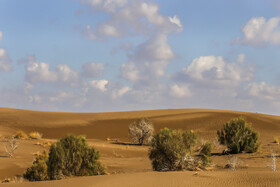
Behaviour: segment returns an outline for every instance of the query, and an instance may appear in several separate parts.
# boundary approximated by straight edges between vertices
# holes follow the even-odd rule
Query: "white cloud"
[[[174,54],[171,48],[167,42],[167,36],[164,34],[159,34],[149,40],[141,44],[137,47],[133,58],[134,58],[134,60],[158,60],[168,60],[174,57]]]
[[[50,66],[48,63],[42,62],[37,62],[36,58],[33,56],[29,56],[24,60],[26,63],[26,77],[29,82],[34,83],[46,82],[55,83],[60,83],[60,82],[73,84],[73,83],[79,79],[78,74],[78,72],[74,71],[67,65],[58,65],[56,69],[54,70],[50,70]]]
[[[81,0],[82,3],[89,5],[94,9],[97,10],[107,11],[110,12],[114,12],[115,10],[116,9],[123,6],[127,3],[128,0]]]
[[[12,68],[11,63],[10,65],[11,60],[7,54],[6,50],[5,50],[2,48],[0,48],[0,72],[8,72],[12,70]]]
[[[230,63],[225,61],[223,57],[219,56],[218,57],[214,56],[203,56],[193,60],[190,65],[185,68],[183,68],[182,72],[193,80],[196,81],[207,83],[219,84],[224,85],[230,85],[242,82],[246,82],[251,81],[254,77],[254,73],[252,68],[239,63],[234,63],[236,62]]]
[[[0,30],[0,40],[2,40],[3,34]]]
[[[98,77],[102,75],[104,70],[104,64],[102,63],[87,63],[82,66],[82,72],[83,76],[88,77]]]
[[[139,71],[136,67],[134,63],[129,63],[125,64],[122,64],[121,69],[121,76],[126,79],[132,82],[135,82],[139,80],[140,78]]]
[[[109,81],[107,80],[93,80],[88,82],[90,86],[102,91],[103,92],[104,92],[108,89],[107,88]]]
[[[171,89],[171,95],[177,98],[181,98],[188,97],[192,96],[192,94],[190,90],[189,90],[187,86],[179,86],[176,84],[172,86]]]
[[[179,30],[182,30],[183,29],[183,25],[182,25],[180,20],[176,15],[172,18],[173,17],[169,17],[170,22],[176,24],[178,26]]]
[[[121,97],[122,96],[131,90],[131,88],[127,86],[121,88],[120,89],[114,90],[113,89],[112,96],[114,98]]]
[[[254,82],[253,82],[249,84],[248,85],[246,89],[250,97],[256,97],[261,99],[276,100],[280,101],[280,87],[272,85],[270,85],[265,82],[258,83]]]
[[[249,22],[243,27],[242,31],[244,36],[240,39],[237,39],[237,42],[240,42],[244,44],[248,44],[258,46],[262,46],[266,44],[274,44],[279,45],[280,43],[280,17],[273,17],[267,20],[263,17],[256,17],[249,20]]]

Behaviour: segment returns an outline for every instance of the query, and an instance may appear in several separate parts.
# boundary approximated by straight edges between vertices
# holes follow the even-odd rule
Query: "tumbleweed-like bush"
[[[129,133],[130,137],[134,143],[136,143],[140,145],[147,144],[149,144],[153,136],[154,130],[153,124],[150,120],[143,118],[142,118],[135,121],[129,125]]]

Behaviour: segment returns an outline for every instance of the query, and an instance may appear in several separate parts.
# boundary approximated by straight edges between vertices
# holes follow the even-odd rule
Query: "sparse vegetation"
[[[14,137],[17,139],[27,139],[28,137],[26,133],[22,131],[18,131],[15,135]]]
[[[201,159],[203,167],[204,166],[208,166],[210,165],[212,161],[211,157],[212,145],[210,142],[205,142],[202,146],[200,152]]]
[[[152,147],[149,153],[149,157],[152,161],[152,165],[154,170],[159,171],[170,171],[187,169],[189,164],[188,160],[193,161],[193,159],[191,156],[192,152],[192,148],[196,145],[197,141],[197,134],[192,131],[185,131],[165,128],[161,129],[159,133],[154,135],[151,143]]]
[[[231,154],[228,160],[228,164],[224,167],[227,168],[232,168],[230,169],[235,170],[239,167],[240,163],[240,162],[237,156],[231,156]]]
[[[151,121],[145,118],[141,118],[129,125],[129,133],[130,137],[134,143],[140,144],[141,145],[145,144],[149,144],[151,140],[153,135],[154,129],[153,125]]]
[[[105,167],[98,161],[99,157],[99,152],[93,148],[89,147],[84,136],[67,135],[67,136],[61,139],[50,147],[49,153],[49,157],[43,156],[38,156],[31,168],[28,169],[24,177],[29,180],[48,180],[46,179],[54,180],[63,178],[65,176],[84,176],[101,175],[106,174]],[[37,176],[41,172],[45,173],[43,176]],[[47,172],[45,171],[47,167]],[[47,176],[44,175],[47,173]]]
[[[277,143],[275,144],[279,145],[279,139],[276,137],[275,136],[273,143]]]
[[[14,153],[17,148],[18,150],[19,145],[18,140],[16,138],[12,137],[11,138],[11,139],[7,141],[8,143],[8,147],[5,143],[4,147],[5,151],[9,156],[10,157],[14,157]]]
[[[41,139],[42,138],[42,134],[38,132],[31,132],[30,134],[29,132],[29,137],[32,139]]]
[[[251,124],[247,123],[247,122],[244,117],[239,117],[234,119],[233,119],[225,123],[221,131],[217,131],[218,138],[220,143],[227,146],[229,150],[230,153],[236,153],[247,152],[251,153],[252,152],[256,152],[258,149],[260,144],[258,142],[259,134],[255,131],[252,129]]]

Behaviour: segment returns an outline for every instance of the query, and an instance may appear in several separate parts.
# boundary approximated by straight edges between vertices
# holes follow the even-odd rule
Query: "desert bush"
[[[202,146],[200,152],[201,159],[203,167],[204,166],[209,166],[212,161],[211,157],[212,145],[211,143],[207,142],[205,142]]]
[[[27,139],[28,137],[26,133],[22,131],[19,131],[13,136],[17,139]]]
[[[10,157],[14,157],[14,153],[17,148],[18,150],[19,145],[18,140],[16,138],[12,137],[11,138],[11,139],[7,141],[8,143],[8,147],[5,143],[4,147],[5,151],[9,156]]]
[[[129,133],[130,137],[134,143],[137,143],[141,145],[145,144],[149,144],[151,140],[153,135],[154,129],[152,122],[150,120],[143,118],[142,118],[135,121],[129,125]]]
[[[50,147],[48,167],[48,172],[50,179],[60,179],[64,176],[84,176],[101,175],[106,173],[105,169],[98,160],[99,158],[99,152],[93,148],[89,147],[84,136],[69,135],[64,138],[60,139],[56,144],[54,144]]]
[[[28,179],[30,181],[39,181],[48,180],[48,168],[47,164],[48,160],[48,155],[46,151],[45,151],[41,154],[37,155],[37,156],[31,167],[27,169],[27,170],[24,174],[24,178]]]
[[[197,135],[192,131],[173,130],[173,129],[164,128],[157,134],[155,134],[151,142],[152,147],[149,153],[149,157],[152,161],[152,165],[154,170],[158,171],[179,170],[186,169],[188,166],[187,158],[192,152],[192,147],[196,144],[197,140]]]
[[[29,132],[29,137],[32,139],[41,139],[42,138],[42,134],[41,134],[38,132],[31,132],[30,134]]]
[[[234,119],[233,119],[225,123],[221,131],[217,131],[218,138],[220,143],[227,146],[231,154],[232,153],[240,153],[244,151],[247,152],[255,152],[257,151],[260,144],[258,142],[259,134],[255,131],[252,129],[251,124],[247,123],[244,117],[239,117]]]
[[[63,178],[65,176],[84,176],[101,175],[106,174],[106,170],[104,166],[98,161],[99,157],[99,152],[93,148],[89,147],[84,136],[67,135],[67,136],[61,139],[57,142],[51,145],[48,156],[44,151],[44,155],[38,155],[31,168],[28,168],[24,176],[27,179],[33,181],[50,179],[51,180],[55,180]]]

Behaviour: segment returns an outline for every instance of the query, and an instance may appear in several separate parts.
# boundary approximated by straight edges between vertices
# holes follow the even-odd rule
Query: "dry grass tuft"
[[[19,131],[13,136],[17,139],[28,139],[28,135],[24,132],[23,131]]]
[[[275,144],[279,145],[279,139],[275,137],[273,143],[277,143]]]
[[[31,132],[30,134],[29,132],[29,137],[32,139],[41,139],[42,138],[42,134],[41,134],[38,132]]]

